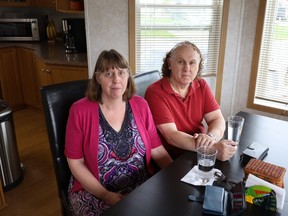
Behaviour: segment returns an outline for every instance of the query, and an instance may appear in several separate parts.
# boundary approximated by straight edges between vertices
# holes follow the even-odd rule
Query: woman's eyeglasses
[[[128,75],[128,73],[127,72],[123,70],[120,70],[116,72],[112,71],[109,71],[103,72],[104,77],[110,79],[114,79],[116,75],[118,75],[116,76],[122,79],[126,78]]]

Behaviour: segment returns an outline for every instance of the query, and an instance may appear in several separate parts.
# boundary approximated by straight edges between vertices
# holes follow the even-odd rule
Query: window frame
[[[288,116],[288,112],[285,111],[288,109],[282,109],[263,105],[255,103],[255,98],[257,83],[258,69],[260,61],[260,55],[262,39],[264,27],[265,17],[266,10],[267,0],[260,0],[259,3],[258,16],[256,30],[256,34],[254,44],[253,56],[250,76],[249,91],[247,105],[247,107],[256,110],[265,112],[282,116]]]

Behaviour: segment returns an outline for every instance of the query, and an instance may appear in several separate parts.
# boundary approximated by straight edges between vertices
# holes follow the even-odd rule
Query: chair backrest
[[[157,70],[153,70],[155,71],[150,71],[142,73],[138,73],[133,76],[137,88],[137,92],[136,94],[140,96],[144,97],[146,90],[146,89],[148,86],[161,78],[160,72]]]
[[[69,110],[72,104],[79,99],[85,96],[85,91],[86,91],[89,80],[82,80],[78,81],[73,81],[45,86],[40,89],[42,101],[49,141],[51,153],[52,155],[58,190],[58,192],[61,202],[62,206],[62,211],[63,213],[63,208],[67,209],[68,205],[67,192],[69,181],[71,174],[70,170],[68,166],[66,158],[64,154],[65,139],[66,125],[69,113]]]

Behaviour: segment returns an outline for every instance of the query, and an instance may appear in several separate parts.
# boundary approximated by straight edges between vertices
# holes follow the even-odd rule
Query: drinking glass
[[[238,145],[241,135],[243,126],[244,124],[244,118],[243,118],[240,116],[229,116],[228,119],[228,135],[227,139],[233,141]]]
[[[197,156],[198,172],[199,180],[205,183],[209,182],[210,180],[213,176],[213,169],[214,167],[217,154],[217,149],[214,147],[206,147],[202,146],[197,149]]]

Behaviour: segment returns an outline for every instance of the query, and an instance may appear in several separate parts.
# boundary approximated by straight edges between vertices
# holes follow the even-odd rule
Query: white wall
[[[129,51],[128,22],[128,0],[84,0],[85,10],[85,19],[87,39],[87,50],[88,60],[89,76],[92,77],[92,76],[96,61],[101,51],[105,49],[108,50],[113,48],[121,53],[128,60],[129,55]]]
[[[247,109],[247,104],[252,60],[258,13],[259,0],[230,0],[230,8],[228,22],[228,27],[223,75],[223,82],[220,105],[225,119],[230,115],[242,111],[260,114],[276,118],[282,118],[279,116]],[[121,52],[128,60],[129,52],[128,17],[128,0],[85,0],[85,14],[87,37],[89,74],[92,75],[96,60],[100,52],[104,49],[108,49],[113,48]]]
[[[228,21],[228,31],[226,45],[225,58],[223,76],[223,82],[221,98],[221,108],[225,118],[230,115],[241,111],[245,111],[248,97],[250,75],[252,60],[254,40],[256,31],[257,19],[258,0],[230,0],[229,16]]]

